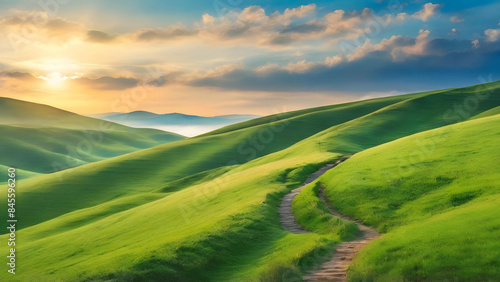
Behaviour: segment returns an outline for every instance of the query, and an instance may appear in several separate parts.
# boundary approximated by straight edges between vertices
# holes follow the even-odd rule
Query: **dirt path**
[[[330,169],[341,163],[349,158],[350,156],[341,159],[332,164],[328,164],[324,166],[320,169],[309,176],[303,184],[302,186],[293,190],[284,196],[280,204],[279,209],[280,220],[282,224],[284,230],[292,233],[299,234],[308,232],[301,225],[297,223],[291,209],[292,201],[305,186],[318,178]]]
[[[334,215],[342,219],[354,222],[357,224],[361,234],[354,241],[343,242],[338,245],[332,258],[326,262],[318,269],[313,271],[308,275],[304,277],[304,281],[347,281],[347,268],[351,263],[357,253],[369,243],[381,235],[373,228],[366,226],[359,222],[335,211],[330,204],[324,193],[324,187],[321,185],[319,196],[326,204],[330,212]]]
[[[381,236],[376,230],[335,211],[327,199],[324,194],[324,187],[321,185],[319,196],[326,204],[330,212],[334,215],[342,219],[354,222],[357,224],[361,234],[355,240],[341,243],[337,245],[336,250],[331,259],[323,264],[320,268],[303,277],[304,281],[347,281],[347,268],[355,257],[356,253],[366,246],[369,242]],[[291,210],[292,201],[306,185],[314,181],[327,171],[346,160],[351,156],[348,156],[332,164],[328,164],[308,177],[301,187],[295,189],[284,196],[279,207],[280,220],[284,230],[292,233],[299,234],[309,232],[296,222],[294,215]]]

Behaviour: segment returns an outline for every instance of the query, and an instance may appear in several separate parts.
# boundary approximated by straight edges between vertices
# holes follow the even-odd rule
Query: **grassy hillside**
[[[7,98],[0,98],[0,127],[2,134],[0,141],[0,153],[2,157],[0,164],[4,166],[14,167],[33,173],[49,173],[109,158],[166,143],[183,139],[180,135],[152,129],[137,129],[82,116],[51,107]],[[27,172],[26,177],[34,175]]]
[[[388,279],[430,280],[447,279],[494,281],[500,267],[500,258],[497,251],[500,246],[497,239],[500,235],[500,165],[498,161],[500,153],[494,145],[500,140],[500,114],[424,132],[376,147],[357,154],[334,170],[328,172],[319,180],[326,185],[326,194],[334,206],[341,212],[356,218],[387,233],[361,253],[350,270],[354,280],[371,280],[384,281]]]
[[[254,159],[286,148],[330,126],[338,125],[353,118],[357,118],[404,99],[400,97],[391,97],[367,102],[357,102],[359,109],[352,106],[342,107],[334,106],[332,110],[326,111],[322,110],[312,113],[287,119],[274,118],[274,122],[236,131],[187,139],[182,141],[166,144],[134,153],[67,170],[55,175],[41,176],[24,183],[23,196],[23,204],[27,206],[20,209],[20,215],[24,217],[23,226],[29,226],[75,210],[100,204],[115,198],[160,189],[170,182],[190,175],[219,167],[244,163]],[[51,207],[58,205],[57,210]]]
[[[470,118],[471,119],[475,119],[485,117],[491,116],[495,115],[500,114],[500,106],[483,112],[477,115]]]
[[[382,107],[393,103],[420,96],[429,94],[433,92],[426,92],[383,98],[373,99],[369,100],[332,105],[287,112],[280,113],[250,120],[250,121],[238,123],[221,128],[202,135],[214,135],[238,130],[272,123],[278,120],[294,120],[295,117],[300,121],[304,116],[314,117],[315,122],[313,123],[317,126],[323,126],[324,129],[328,128],[331,123],[327,121],[333,118],[341,119],[345,115],[347,115],[343,121],[349,120],[349,115],[353,112],[359,116],[361,110],[368,110],[365,114]],[[305,126],[300,129],[308,129]],[[331,113],[339,113],[334,115]]]
[[[83,116],[46,105],[18,100],[10,98],[0,97],[0,124],[9,125],[13,125],[33,127],[57,127],[71,129],[98,130],[111,128],[124,131],[131,130],[128,127],[110,122],[104,122],[98,119]]]
[[[19,196],[24,200],[18,204],[19,236],[27,240],[18,247],[23,256],[23,268],[15,278],[22,280],[45,279],[86,279],[149,280],[154,279],[212,281],[231,280],[277,280],[298,278],[308,269],[317,265],[342,237],[329,231],[296,235],[282,231],[278,218],[277,207],[283,194],[298,186],[314,170],[347,154],[361,151],[408,135],[460,121],[456,116],[443,116],[447,109],[479,91],[491,93],[488,98],[468,113],[472,116],[500,105],[499,83],[492,83],[486,88],[474,87],[385,98],[327,107],[273,117],[261,124],[250,121],[231,131],[213,133],[159,146],[23,181]],[[0,195],[0,202],[5,202],[5,195]]]

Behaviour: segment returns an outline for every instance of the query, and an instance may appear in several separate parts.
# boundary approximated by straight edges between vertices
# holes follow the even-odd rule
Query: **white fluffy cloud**
[[[383,39],[380,43],[376,44],[372,44],[368,38],[363,45],[358,47],[351,53],[346,55],[347,59],[350,61],[354,61],[360,59],[373,52],[380,51],[386,51],[390,53],[394,60],[399,60],[409,55],[424,55],[426,52],[426,47],[428,43],[429,30],[420,30],[418,36],[414,40],[410,38],[406,37],[398,36],[393,36],[388,39]]]
[[[486,35],[487,39],[487,41],[494,42],[498,41],[500,38],[500,29],[488,29],[483,33]]]
[[[294,8],[289,8],[281,12],[270,12],[258,5],[246,7],[242,10],[229,11],[218,17],[213,16],[207,13],[203,14],[199,22],[189,25],[178,24],[164,27],[150,28],[122,34],[109,34],[103,31],[89,28],[82,24],[51,16],[47,13],[18,11],[14,15],[0,20],[0,28],[7,30],[11,34],[24,34],[26,30],[30,30],[29,40],[45,44],[64,44],[76,41],[104,44],[181,40],[189,39],[202,40],[210,44],[233,45],[251,45],[264,46],[272,48],[285,48],[295,44],[307,44],[316,40],[336,41],[343,40],[352,40],[363,37],[382,27],[386,28],[390,24],[399,23],[411,17],[426,21],[438,11],[440,6],[432,3],[426,3],[421,10],[410,16],[405,13],[386,11],[376,15],[373,11],[367,8],[357,11],[336,10],[321,16],[317,15],[318,7],[314,4],[304,5]],[[30,29],[26,29],[26,25],[30,25]]]
[[[417,12],[412,16],[423,21],[427,21],[430,17],[434,16],[439,10],[440,9],[440,5],[438,4],[434,4],[429,2],[423,6],[423,9]]]

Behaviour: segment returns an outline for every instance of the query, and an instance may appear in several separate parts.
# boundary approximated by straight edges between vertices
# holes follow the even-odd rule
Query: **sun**
[[[43,76],[36,77],[45,80],[49,85],[54,86],[59,86],[63,84],[63,82],[67,80],[68,79],[74,79],[79,77],[77,76],[71,76],[73,77],[63,76],[61,73],[57,72],[53,72]]]

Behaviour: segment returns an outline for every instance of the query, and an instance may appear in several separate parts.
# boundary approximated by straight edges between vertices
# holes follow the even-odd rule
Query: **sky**
[[[500,47],[500,1],[346,1],[258,1],[236,0],[184,1],[162,0],[130,1],[21,0],[17,1],[0,1],[0,95],[49,105],[82,114],[144,110],[159,113],[176,112],[209,116],[227,114],[253,114],[264,115],[299,109],[406,93],[470,85],[499,79]]]

